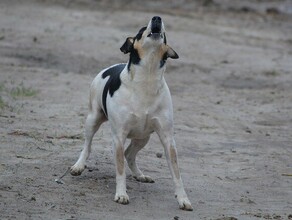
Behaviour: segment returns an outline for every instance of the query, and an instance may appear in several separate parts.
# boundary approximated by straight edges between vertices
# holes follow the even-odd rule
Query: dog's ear
[[[125,42],[120,49],[124,54],[126,54],[130,52],[133,46],[134,40],[134,38],[132,37],[128,37]]]
[[[160,62],[160,68],[162,68],[163,67],[165,63],[168,58],[177,59],[180,57],[178,55],[170,46],[166,45],[166,52],[164,47],[164,51],[165,51]]]
[[[179,57],[177,53],[169,46],[168,45],[167,53],[167,57],[174,59],[178,59]]]

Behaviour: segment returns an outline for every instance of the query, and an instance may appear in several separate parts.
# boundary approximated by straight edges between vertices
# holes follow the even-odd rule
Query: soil
[[[243,1],[184,1],[128,1],[124,3],[117,1],[43,1],[39,0],[15,1],[2,0],[0,4],[0,206],[0,219],[215,219],[291,219],[292,212],[292,30],[291,1]],[[111,150],[111,136],[108,124],[104,124],[94,138],[92,154],[82,175],[78,177],[67,175],[56,182],[76,160],[82,148],[84,123],[88,108],[89,85],[99,70],[119,62],[127,62],[128,57],[118,50],[128,36],[134,36],[141,27],[147,24],[153,15],[161,15],[166,27],[168,43],[180,56],[180,60],[168,60],[165,76],[172,94],[175,120],[175,133],[179,157],[179,164],[186,190],[194,208],[193,212],[180,211],[173,192],[173,185],[162,148],[156,135],[138,156],[139,165],[144,172],[155,179],[155,183],[151,184],[135,182],[127,169],[127,185],[130,205],[120,205],[113,201],[115,190],[115,173]]]

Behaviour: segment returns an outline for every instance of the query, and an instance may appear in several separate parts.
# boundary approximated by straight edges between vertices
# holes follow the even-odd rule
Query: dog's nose
[[[157,16],[155,16],[152,18],[152,22],[161,22],[161,17]]]

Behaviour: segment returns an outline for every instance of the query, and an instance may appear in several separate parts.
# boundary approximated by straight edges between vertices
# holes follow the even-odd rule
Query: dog
[[[103,70],[96,76],[91,85],[90,89],[89,112],[85,125],[85,142],[84,147],[76,163],[71,167],[70,172],[73,175],[80,175],[85,168],[85,164],[86,160],[89,156],[91,149],[92,138],[103,122],[109,121],[111,127],[114,159],[116,172],[116,193],[114,199],[117,203],[124,204],[129,204],[129,199],[126,190],[125,157],[134,178],[138,181],[151,183],[154,182],[152,178],[143,174],[136,164],[136,155],[147,143],[152,132],[157,133],[164,148],[165,154],[175,186],[175,194],[179,204],[180,209],[191,211],[193,209],[191,204],[184,189],[178,165],[176,144],[173,135],[173,112],[172,101],[169,89],[164,78],[165,66],[167,58],[178,59],[178,55],[167,43],[164,24],[162,20],[158,15],[151,19],[146,27],[141,28],[135,37],[128,37],[120,49],[124,53],[129,55],[129,59],[128,63],[117,64]],[[127,138],[131,139],[131,143],[125,151],[124,145]]]

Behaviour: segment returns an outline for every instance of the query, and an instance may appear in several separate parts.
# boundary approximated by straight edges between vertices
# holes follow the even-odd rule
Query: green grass
[[[31,97],[37,95],[38,91],[33,89],[30,87],[28,88],[23,85],[23,83],[20,84],[20,85],[15,88],[11,89],[10,93],[12,97]]]
[[[6,105],[1,96],[0,97],[0,109],[3,109]]]
[[[6,105],[6,104],[3,100],[0,94],[0,109],[3,109]],[[0,86],[0,91],[1,93],[4,89],[5,88],[3,83],[1,83]]]
[[[268,71],[264,72],[264,75],[267,76],[273,77],[278,76],[281,74],[279,72],[275,70],[270,70],[272,71]]]
[[[1,92],[5,89],[4,84],[1,83],[0,86],[0,92]]]

